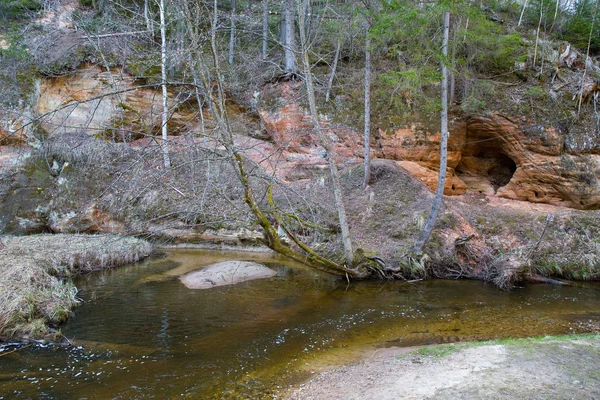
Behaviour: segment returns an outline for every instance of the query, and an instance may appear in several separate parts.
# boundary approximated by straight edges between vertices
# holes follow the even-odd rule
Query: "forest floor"
[[[453,344],[418,348],[391,348],[378,350],[369,358],[359,363],[323,373],[289,393],[287,398],[304,400],[329,399],[480,399],[600,399],[600,334],[586,334],[581,335],[524,339],[511,339],[489,342]]]

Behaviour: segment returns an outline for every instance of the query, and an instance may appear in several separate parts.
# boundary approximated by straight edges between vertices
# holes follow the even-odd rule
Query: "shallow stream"
[[[0,353],[0,399],[47,398],[131,399],[136,398],[270,398],[281,389],[328,368],[355,361],[375,352],[377,348],[567,333],[585,331],[587,325],[600,320],[600,284],[580,284],[573,286],[530,285],[505,293],[479,281],[361,282],[352,284],[269,255],[249,253],[226,253],[191,250],[169,250],[167,258],[151,260],[129,267],[83,276],[77,283],[84,303],[62,328],[62,333],[73,342],[73,346],[38,346]],[[278,271],[277,277],[206,290],[188,290],[178,279],[179,275],[211,263],[228,259],[254,260],[265,263]]]

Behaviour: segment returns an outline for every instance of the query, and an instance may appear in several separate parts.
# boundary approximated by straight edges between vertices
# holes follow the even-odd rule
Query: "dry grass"
[[[55,324],[65,320],[78,303],[77,289],[69,278],[78,274],[117,266],[134,262],[148,255],[152,247],[143,240],[112,235],[35,235],[22,237],[8,236],[0,236],[0,270],[0,337],[25,338],[36,338],[44,336],[50,332],[49,324]]]

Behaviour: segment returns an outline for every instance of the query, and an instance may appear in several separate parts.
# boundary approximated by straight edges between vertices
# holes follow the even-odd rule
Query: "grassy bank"
[[[149,255],[151,250],[151,245],[140,239],[110,235],[35,235],[22,237],[10,236],[0,236],[0,320],[0,338],[31,339],[44,337],[52,332],[52,326],[65,320],[78,303],[77,290],[71,278],[79,274],[131,263]]]

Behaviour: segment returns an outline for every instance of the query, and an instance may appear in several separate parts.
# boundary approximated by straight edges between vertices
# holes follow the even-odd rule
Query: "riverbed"
[[[132,266],[83,276],[76,283],[83,303],[60,331],[73,345],[51,345],[16,348],[6,347],[0,355],[0,398],[165,398],[178,397],[201,398],[271,398],[283,388],[302,381],[321,371],[356,361],[383,347],[405,346],[517,337],[551,335],[586,331],[586,327],[600,319],[600,284],[580,283],[573,286],[529,285],[506,293],[480,281],[424,281],[415,283],[370,281],[350,283],[269,254],[169,250],[165,258],[149,260]],[[277,277],[206,290],[187,289],[179,280],[180,275],[212,263],[232,259],[260,261],[277,271]]]

